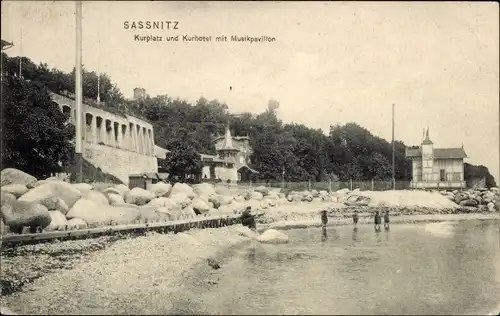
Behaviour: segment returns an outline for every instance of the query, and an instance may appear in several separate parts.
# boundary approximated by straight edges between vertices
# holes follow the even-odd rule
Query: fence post
[[[311,189],[311,180],[309,180],[308,185],[308,190],[310,193]]]
[[[352,191],[352,179],[350,179],[350,191]]]
[[[371,183],[371,191],[374,191],[374,181],[372,178]]]
[[[331,194],[332,190],[332,182],[330,178],[329,180],[329,191]]]

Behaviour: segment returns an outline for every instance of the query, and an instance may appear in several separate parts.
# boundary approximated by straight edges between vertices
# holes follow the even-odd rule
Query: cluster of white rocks
[[[224,187],[215,187],[210,184],[204,183],[191,186],[183,183],[170,184],[162,182],[154,184],[147,190],[137,187],[130,189],[123,184],[103,187],[96,186],[86,183],[72,184],[53,178],[40,180],[20,170],[8,168],[1,171],[1,195],[2,235],[7,232],[22,233],[28,229],[32,232],[80,229],[132,223],[161,222],[193,218],[199,216],[211,216],[239,214],[250,205],[253,212],[292,202],[313,202],[332,201],[333,197],[325,191],[314,191],[292,192],[287,196],[278,189],[270,189],[262,186],[233,193]]]
[[[239,214],[249,206],[253,212],[263,213],[267,209],[292,204],[309,204],[328,203],[335,208],[341,208],[346,206],[359,207],[403,206],[411,208],[428,207],[435,209],[461,207],[476,207],[480,211],[498,211],[500,207],[500,197],[498,188],[447,192],[394,191],[374,192],[344,189],[334,192],[312,190],[308,191],[292,191],[285,195],[279,188],[268,188],[261,186],[233,192],[224,186],[214,186],[207,183],[197,184],[192,186],[181,183],[171,184],[160,182],[152,185],[148,190],[136,187],[131,189],[122,184],[102,187],[84,183],[72,184],[52,178],[40,180],[17,169],[8,168],[1,171],[1,232],[21,233],[27,229],[33,232],[90,228],[124,224],[164,222],[206,216]]]
[[[479,212],[488,211],[493,212],[500,211],[500,189],[497,187],[490,188],[473,189],[462,191],[457,190],[453,191],[441,191],[440,193],[447,198],[452,201],[461,206],[466,207],[470,207],[477,208]]]

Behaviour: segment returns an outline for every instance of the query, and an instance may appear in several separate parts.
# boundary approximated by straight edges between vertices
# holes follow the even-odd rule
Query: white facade
[[[414,148],[407,148],[406,152],[406,156],[412,160],[412,177],[411,188],[465,188],[466,186],[464,179],[464,158],[467,157],[463,148],[434,148],[432,141],[430,141],[428,131],[420,147]]]

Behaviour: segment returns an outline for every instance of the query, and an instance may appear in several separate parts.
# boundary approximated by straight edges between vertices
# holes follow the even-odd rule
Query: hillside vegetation
[[[231,115],[228,105],[216,100],[208,100],[202,97],[193,104],[167,95],[160,95],[137,101],[125,100],[122,93],[106,74],[100,74],[100,105],[92,104],[114,113],[129,114],[144,118],[153,124],[156,144],[172,151],[164,166],[172,175],[181,175],[186,171],[194,173],[201,169],[199,153],[216,154],[212,138],[223,133],[228,123],[233,135],[250,135],[250,143],[254,151],[251,157],[251,167],[260,171],[260,180],[281,181],[285,169],[285,181],[365,180],[390,180],[392,171],[392,145],[354,122],[336,126],[333,121],[327,136],[319,129],[313,129],[301,124],[284,124],[275,113],[280,103],[271,99],[265,112],[257,114],[243,113],[237,116]],[[8,57],[2,52],[7,79],[3,81],[2,130],[4,141],[2,145],[2,168],[11,167],[17,168],[39,177],[63,169],[71,164],[73,148],[69,140],[74,137],[74,127],[65,123],[66,118],[50,100],[49,90],[56,93],[74,93],[74,72],[66,73],[56,69],[49,69],[47,64],[35,65],[30,59],[23,57],[23,80],[14,77],[19,70],[19,57]],[[395,164],[396,170],[396,180],[403,181],[411,179],[410,162],[405,159],[405,144],[396,140]],[[97,99],[97,73],[83,70],[83,92],[86,102]],[[495,186],[494,180],[486,167],[467,165],[465,177],[486,177],[486,186]],[[56,162],[61,161],[62,167]]]

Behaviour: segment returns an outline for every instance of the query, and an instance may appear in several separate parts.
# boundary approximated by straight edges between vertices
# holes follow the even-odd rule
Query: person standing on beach
[[[250,213],[251,211],[251,206],[247,206],[245,210],[242,214],[240,218],[241,218],[241,221],[242,225],[247,227],[252,230],[256,231],[256,226],[255,217]]]
[[[353,218],[353,225],[357,225],[359,219],[358,212],[359,211],[355,210],[352,216]]]
[[[384,215],[384,228],[387,229],[389,228],[389,212],[387,209]]]
[[[380,230],[381,221],[381,217],[379,211],[377,210],[375,214],[374,220],[375,228],[376,230]]]

